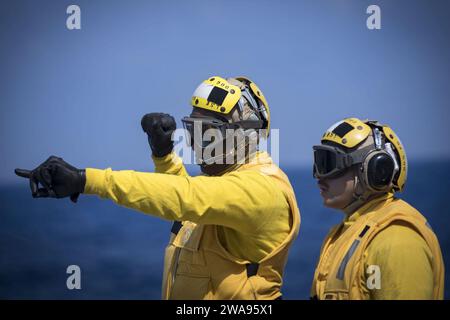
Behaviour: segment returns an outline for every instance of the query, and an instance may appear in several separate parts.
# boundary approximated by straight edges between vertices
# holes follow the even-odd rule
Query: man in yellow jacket
[[[314,146],[314,176],[317,180],[325,206],[343,211],[345,215],[343,222],[332,228],[323,243],[319,260],[315,273],[310,297],[318,299],[443,299],[444,283],[444,266],[438,240],[424,217],[415,209],[404,201],[394,197],[394,192],[402,191],[407,178],[407,159],[402,144],[392,129],[375,121],[364,121],[354,118],[348,118],[333,125],[322,136],[321,145]]]
[[[192,98],[193,112],[182,120],[204,175],[190,178],[177,155],[173,153],[172,133],[175,128],[175,120],[167,114],[148,114],[141,120],[142,127],[148,134],[157,173],[103,170],[90,168],[79,170],[57,157],[51,157],[33,171],[16,169],[16,174],[29,179],[33,197],[70,197],[75,203],[80,193],[91,194],[110,199],[121,205],[174,222],[165,257],[162,292],[162,299],[281,299],[282,278],[290,246],[299,232],[300,217],[293,190],[286,175],[274,164],[267,153],[257,151],[258,139],[267,137],[269,130],[269,111],[266,99],[255,83],[245,77],[224,79],[216,76],[205,80],[195,91]]]

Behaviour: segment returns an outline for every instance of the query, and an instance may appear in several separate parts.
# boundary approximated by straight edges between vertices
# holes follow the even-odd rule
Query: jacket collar
[[[367,213],[383,206],[392,201],[394,196],[395,195],[391,192],[385,194],[379,195],[372,199],[367,202],[357,209],[352,213],[347,213],[343,222],[344,228],[345,229],[351,225],[359,218],[363,215]]]

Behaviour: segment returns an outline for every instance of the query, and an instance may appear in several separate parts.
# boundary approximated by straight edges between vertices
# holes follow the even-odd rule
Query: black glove
[[[43,163],[33,170],[15,169],[15,174],[21,177],[29,178],[32,196],[36,198],[43,197],[62,198],[70,196],[70,198],[73,202],[77,201],[79,194],[83,192],[86,182],[85,170],[78,169],[65,162],[62,158],[51,156]],[[39,183],[43,187],[39,188]]]
[[[171,137],[173,132],[176,128],[176,124],[175,120],[171,115],[163,113],[149,113],[144,116],[141,121],[142,130],[147,133],[148,137],[148,141],[151,149],[154,156],[159,157],[163,157],[173,151],[174,144]]]

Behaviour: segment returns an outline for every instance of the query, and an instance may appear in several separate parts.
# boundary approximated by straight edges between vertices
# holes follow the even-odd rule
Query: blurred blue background
[[[348,116],[376,119],[391,125],[403,141],[410,160],[410,176],[403,197],[428,217],[440,240],[447,267],[450,252],[449,215],[446,201],[450,195],[449,103],[450,99],[450,26],[448,1],[285,1],[281,3],[270,1],[2,1],[0,16],[0,298],[124,298],[159,299],[164,247],[168,239],[170,223],[137,213],[91,197],[82,197],[77,205],[64,201],[31,199],[26,182],[15,177],[13,171],[15,167],[33,168],[53,153],[77,166],[152,171],[152,165],[145,135],[139,126],[143,114],[157,111],[171,113],[178,119],[190,112],[190,95],[200,82],[212,75],[247,75],[262,88],[271,106],[272,127],[280,130],[280,165],[288,174],[295,188],[302,215],[300,235],[292,250],[286,272],[284,294],[287,299],[306,299],[322,239],[330,227],[342,218],[340,213],[323,208],[311,174],[311,145],[318,143],[323,131],[333,123]],[[66,290],[66,266],[77,263],[82,269],[82,291]],[[68,30],[66,9],[71,3],[81,6],[81,30]],[[381,7],[381,30],[368,30],[366,8],[373,3]],[[194,166],[188,166],[192,173],[199,172]]]

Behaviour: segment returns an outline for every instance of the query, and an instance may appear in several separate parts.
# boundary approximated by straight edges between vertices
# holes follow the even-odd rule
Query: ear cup
[[[391,184],[395,170],[395,165],[394,161],[390,155],[386,153],[382,152],[378,152],[369,159],[367,166],[367,181],[370,187],[376,190],[380,191],[386,188]]]

